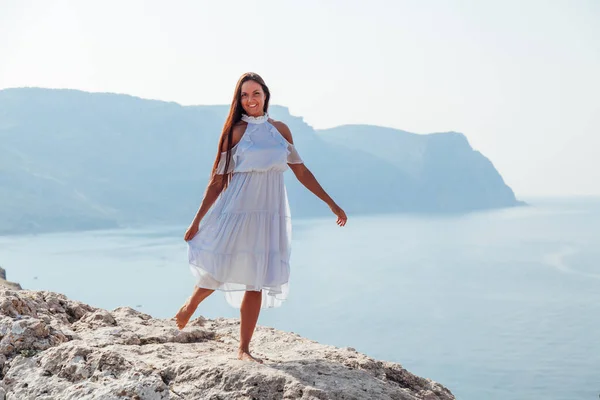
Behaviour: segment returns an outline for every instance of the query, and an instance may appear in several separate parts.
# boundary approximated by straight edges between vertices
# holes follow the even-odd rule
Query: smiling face
[[[262,116],[264,113],[265,98],[266,98],[265,94],[261,85],[255,81],[249,80],[242,84],[241,89],[241,94],[240,98],[242,107],[247,115],[255,117]]]

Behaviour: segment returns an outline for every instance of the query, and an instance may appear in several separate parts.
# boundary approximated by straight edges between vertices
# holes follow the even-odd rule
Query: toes
[[[244,361],[256,362],[262,364],[264,363],[262,359],[257,358],[253,356],[249,353],[245,352],[242,352],[238,354],[238,359]]]

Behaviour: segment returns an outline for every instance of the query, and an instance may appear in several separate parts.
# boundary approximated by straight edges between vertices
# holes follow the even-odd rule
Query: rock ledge
[[[121,307],[111,311],[95,308],[53,292],[0,289],[0,400],[21,399],[53,400],[58,399],[137,399],[141,400],[186,399],[424,399],[455,399],[450,391],[436,382],[413,375],[399,364],[375,360],[350,348],[342,349],[317,343],[294,334],[258,326],[253,339],[254,354],[266,360],[263,365],[240,361],[235,358],[238,341],[239,321],[231,319],[207,320],[201,317],[192,321],[182,332],[177,329],[173,320],[157,319],[128,307]]]

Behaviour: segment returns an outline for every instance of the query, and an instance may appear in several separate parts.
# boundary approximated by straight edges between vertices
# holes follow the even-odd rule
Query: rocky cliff
[[[12,282],[6,280],[6,272],[1,266],[0,268],[0,288],[6,288],[16,290],[20,290],[22,289],[20,285],[20,284]]]
[[[432,380],[415,376],[396,363],[375,360],[350,348],[337,348],[320,344],[297,335],[265,327],[257,327],[253,342],[253,352],[266,361],[263,365],[236,360],[239,321],[230,319],[195,319],[182,331],[178,331],[173,320],[157,319],[128,307],[121,307],[111,311],[95,308],[53,292],[0,289],[0,400],[111,399],[336,399],[455,399],[450,391]]]

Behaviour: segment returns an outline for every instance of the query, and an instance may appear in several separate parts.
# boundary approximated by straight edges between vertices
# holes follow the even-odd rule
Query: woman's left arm
[[[300,163],[296,164],[288,164],[288,165],[300,183],[301,183],[309,190],[328,205],[334,214],[338,217],[337,222],[338,226],[344,226],[347,220],[347,216],[342,208],[338,206],[322,187],[310,170],[306,167],[304,163]],[[276,123],[276,127],[282,135],[289,143],[293,144],[293,140],[290,129],[282,122]]]

